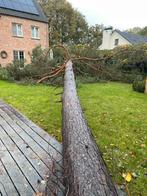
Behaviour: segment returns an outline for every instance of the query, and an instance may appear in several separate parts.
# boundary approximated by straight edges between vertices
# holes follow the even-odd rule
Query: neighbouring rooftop
[[[114,30],[117,32],[128,41],[132,44],[136,44],[143,43],[147,42],[147,37],[142,36],[140,35],[134,34],[124,31],[123,32],[119,30]]]

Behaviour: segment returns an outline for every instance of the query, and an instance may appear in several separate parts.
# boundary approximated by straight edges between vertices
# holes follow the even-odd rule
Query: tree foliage
[[[103,25],[99,25],[97,24],[94,26],[89,27],[88,34],[88,42],[90,45],[90,46],[98,48],[101,44],[102,40],[102,29],[104,28]]]
[[[59,43],[64,44],[64,43],[68,44],[77,43],[83,43],[85,42],[85,38],[88,30],[88,25],[86,21],[84,16],[79,12],[72,7],[70,3],[65,0],[41,0],[39,1],[44,11],[48,18],[49,22],[49,29],[50,45],[53,45]]]
[[[139,33],[140,35],[147,36],[147,26],[143,28],[142,28]]]
[[[147,38],[147,26],[146,26],[142,28],[138,27],[134,27],[134,28],[127,30],[131,33],[138,34],[144,36],[146,36]]]
[[[138,33],[142,30],[141,29],[140,27],[135,27],[131,28],[127,31],[134,34],[140,34]]]

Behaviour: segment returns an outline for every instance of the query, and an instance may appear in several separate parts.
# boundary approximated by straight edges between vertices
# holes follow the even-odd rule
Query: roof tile
[[[146,37],[139,35],[134,34],[123,31],[125,32],[123,32],[119,30],[115,30],[115,32],[119,33],[119,34],[131,43],[133,44],[146,43],[147,41],[147,37]]]

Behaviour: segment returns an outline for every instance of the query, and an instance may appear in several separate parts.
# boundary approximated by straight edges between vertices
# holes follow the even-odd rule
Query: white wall
[[[118,39],[119,41],[118,46],[125,45],[130,45],[130,42],[129,42],[118,33],[119,32],[108,30],[104,30],[103,32],[103,36],[102,45],[98,48],[101,50],[106,50],[104,49],[108,50],[112,49],[116,47],[115,44],[115,39]]]

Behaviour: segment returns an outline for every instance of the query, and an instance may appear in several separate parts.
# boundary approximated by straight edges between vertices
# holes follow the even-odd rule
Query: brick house
[[[1,66],[5,66],[13,61],[18,60],[25,60],[27,64],[28,63],[30,62],[30,54],[33,48],[41,44],[42,48],[47,48],[49,43],[48,36],[48,21],[41,8],[38,3],[34,0],[0,0],[0,64]]]

